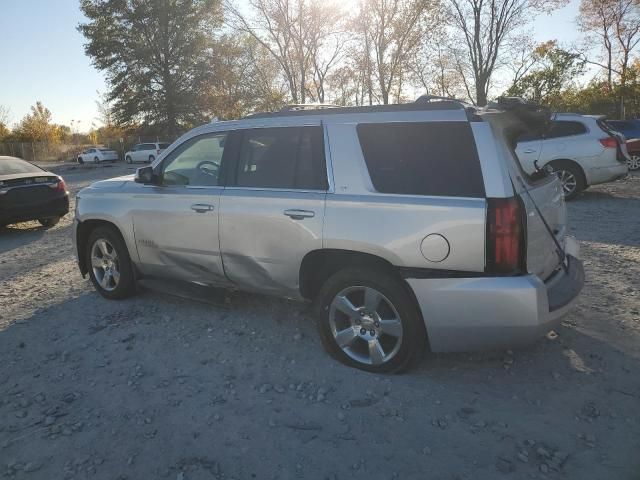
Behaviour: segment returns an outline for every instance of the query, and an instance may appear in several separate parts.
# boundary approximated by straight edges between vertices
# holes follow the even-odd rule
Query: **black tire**
[[[49,217],[45,218],[39,218],[38,221],[43,227],[48,228],[55,226],[60,221],[60,217]]]
[[[637,154],[633,153],[635,154],[630,154],[630,158],[627,162],[628,167],[630,171],[635,171],[640,170],[640,154]]]
[[[82,158],[83,157],[78,157],[77,161],[79,162],[77,163],[81,165],[84,164],[84,162]]]
[[[318,295],[314,304],[318,330],[323,346],[330,355],[346,365],[370,372],[381,373],[400,373],[411,368],[422,359],[427,343],[425,326],[417,305],[405,284],[392,273],[382,269],[363,267],[350,267],[336,273],[325,282]],[[356,333],[360,327],[360,335],[355,334],[355,339],[349,345],[349,354],[339,346],[335,337],[331,319],[332,311],[331,305],[335,298],[350,287],[355,288],[354,295],[359,295],[357,288],[369,288],[382,294],[384,303],[389,302],[396,312],[402,326],[401,335],[398,339],[393,335],[387,335],[375,331],[376,337],[367,337],[366,328],[361,328],[364,324],[356,318],[355,322],[361,326],[346,326],[345,330],[352,328]],[[368,363],[355,359],[357,348],[370,352],[369,347],[372,341],[377,342],[390,358],[378,364]],[[395,340],[394,346],[386,346]],[[347,323],[354,324],[349,319]]]
[[[126,163],[131,164],[132,162],[132,160],[130,156],[126,156],[125,159]]]
[[[553,169],[563,184],[563,188],[565,197],[565,200],[569,201],[575,199],[585,188],[584,176],[580,167],[573,163],[568,161],[556,161],[551,163]],[[571,178],[575,179],[575,186],[573,189],[569,190],[563,181],[562,182],[563,175],[567,178]]]
[[[155,157],[152,155],[150,155],[148,160],[150,164],[151,163],[155,160]]]
[[[96,157],[98,156],[94,157],[94,163],[99,163],[100,161],[98,157]]]
[[[103,226],[95,229],[89,234],[85,250],[85,260],[88,267],[90,278],[96,290],[104,297],[108,299],[123,299],[135,294],[135,278],[133,268],[127,248],[120,234],[113,227]],[[92,265],[92,251],[95,244],[101,239],[106,241],[112,246],[116,253],[117,259],[117,266],[120,276],[116,286],[111,290],[104,289],[97,278]]]

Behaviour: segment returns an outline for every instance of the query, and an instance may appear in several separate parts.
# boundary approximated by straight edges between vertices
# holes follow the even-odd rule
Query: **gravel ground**
[[[70,215],[54,228],[44,231],[34,221],[0,230],[0,474],[10,478],[49,479],[294,479],[490,479],[501,478],[640,479],[640,175],[612,184],[591,188],[569,206],[571,227],[581,244],[588,280],[577,309],[566,318],[555,339],[545,338],[526,350],[474,354],[427,355],[418,369],[402,376],[378,376],[346,368],[326,357],[317,338],[307,305],[242,293],[226,294],[216,306],[146,290],[122,303],[102,299],[77,271],[71,243]],[[73,194],[91,182],[133,170],[123,165],[63,170]]]

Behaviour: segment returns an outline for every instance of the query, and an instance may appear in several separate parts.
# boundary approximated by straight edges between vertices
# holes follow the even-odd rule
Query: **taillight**
[[[50,188],[54,189],[57,191],[61,191],[66,192],[67,190],[65,181],[60,177],[59,176],[57,183],[53,184],[50,185]]]
[[[601,144],[602,144],[604,148],[617,148],[618,144],[617,138],[613,137],[607,137],[599,140]]]
[[[486,264],[487,273],[506,274],[519,274],[524,270],[524,218],[521,203],[517,197],[510,198],[488,198],[486,251],[487,255]]]

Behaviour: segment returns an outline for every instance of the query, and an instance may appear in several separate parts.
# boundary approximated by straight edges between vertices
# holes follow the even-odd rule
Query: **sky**
[[[54,122],[69,125],[74,124],[74,130],[87,131],[94,125],[98,125],[96,102],[99,96],[97,92],[106,92],[104,76],[92,66],[91,61],[84,53],[84,37],[75,29],[84,19],[77,0],[0,0],[0,105],[10,108],[10,124],[14,124],[29,112],[30,106],[39,100],[52,112]],[[556,39],[562,43],[572,43],[580,36],[574,21],[578,13],[579,0],[571,0],[568,5],[550,15],[540,15],[531,23],[531,29],[536,41]]]

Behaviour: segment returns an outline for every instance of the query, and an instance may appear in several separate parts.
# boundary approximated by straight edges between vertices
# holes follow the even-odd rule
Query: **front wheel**
[[[321,340],[328,353],[341,362],[349,366],[376,373],[398,373],[408,369],[421,359],[426,345],[426,334],[425,327],[417,306],[402,281],[389,272],[383,270],[368,268],[347,268],[331,276],[323,286],[316,300],[317,326]]]
[[[126,156],[125,159],[126,163],[131,164],[132,162],[132,160],[130,156]]]
[[[78,157],[77,161],[80,165],[84,164],[84,161],[82,157]]]
[[[150,162],[148,163],[153,163],[155,159],[156,158],[152,155],[150,155],[148,161]]]
[[[630,171],[635,171],[640,169],[640,155],[639,155],[633,154],[635,155],[631,155],[629,159],[627,160],[627,164]]]
[[[98,156],[94,157],[94,161],[95,163],[99,163],[99,161],[100,161],[98,157],[96,157]]]
[[[86,263],[89,267],[90,278],[96,289],[103,297],[110,299],[121,299],[131,296],[135,291],[135,281],[133,269],[128,251],[122,237],[111,227],[98,227],[89,234],[86,251]]]

